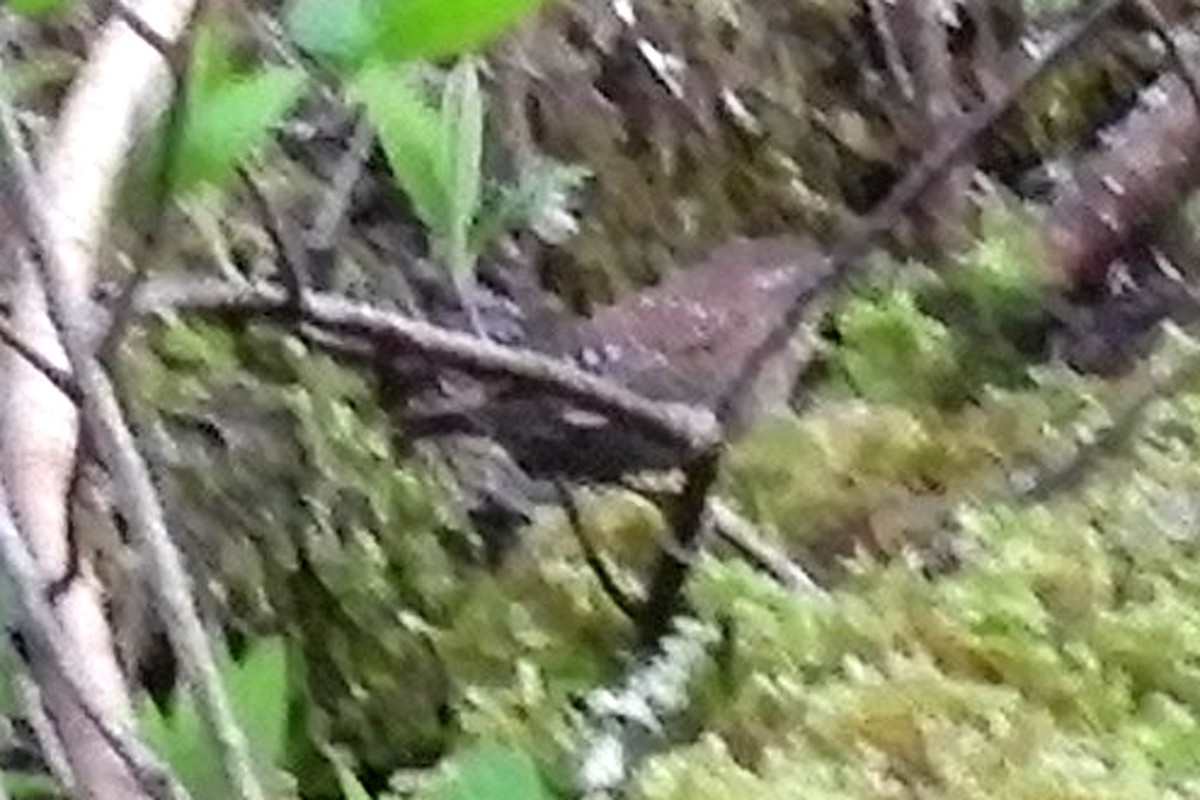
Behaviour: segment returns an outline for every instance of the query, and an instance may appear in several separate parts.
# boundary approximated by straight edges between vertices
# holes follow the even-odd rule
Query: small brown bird
[[[796,295],[828,272],[829,262],[810,241],[794,237],[737,240],[718,249],[700,263],[678,270],[659,285],[635,293],[585,319],[561,327],[551,343],[529,342],[530,346],[556,353],[595,373],[612,378],[648,398],[702,407],[715,411],[740,379],[744,365],[780,322]],[[498,441],[532,475],[610,481],[634,471],[679,466],[679,455],[644,436],[592,413],[584,413],[557,398],[520,395],[493,398],[465,412],[441,416],[436,413],[408,419],[403,426],[410,435],[469,431]],[[740,403],[731,406],[723,422],[734,437],[764,412],[785,407],[794,386],[812,351],[804,330],[765,363]]]

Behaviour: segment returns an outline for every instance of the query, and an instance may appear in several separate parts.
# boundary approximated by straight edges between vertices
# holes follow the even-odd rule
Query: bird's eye
[[[590,370],[596,370],[601,368],[606,361],[601,351],[591,347],[583,347],[576,355],[576,361],[584,368]]]

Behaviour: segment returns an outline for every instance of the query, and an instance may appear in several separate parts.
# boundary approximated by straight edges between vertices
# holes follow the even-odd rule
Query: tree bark
[[[161,55],[120,21],[105,26],[64,105],[54,138],[43,160],[42,179],[54,224],[54,247],[71,272],[67,277],[72,295],[85,298],[90,294],[98,249],[103,236],[117,178],[127,156],[141,118],[164,100],[169,76]],[[40,373],[5,348],[0,364],[0,469],[13,514],[47,578],[65,575],[68,568],[68,501],[79,429],[74,404]],[[60,735],[81,796],[114,800],[147,797],[61,684],[38,667],[40,658],[33,652],[31,660],[48,711]],[[57,601],[58,620],[78,651],[88,656],[78,667],[100,691],[96,701],[107,711],[128,722],[131,716],[129,695],[116,660],[99,588],[90,565],[86,563]],[[65,369],[68,362],[47,309],[45,296],[34,269],[16,262],[11,298],[12,322],[24,341],[50,362]],[[132,10],[169,40],[179,35],[192,11],[193,0],[129,2]]]

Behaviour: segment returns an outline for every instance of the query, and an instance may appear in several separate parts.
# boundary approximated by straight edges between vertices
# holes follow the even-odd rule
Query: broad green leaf
[[[549,800],[549,795],[532,760],[524,751],[495,744],[481,744],[452,758],[445,772],[429,791],[422,794],[422,800]]]
[[[442,100],[441,118],[444,153],[441,163],[445,172],[443,183],[448,189],[450,205],[448,266],[461,273],[471,269],[469,250],[471,232],[478,215],[481,199],[482,144],[483,130],[483,102],[475,64],[470,58],[464,58],[448,77]]]
[[[256,767],[264,779],[273,778],[276,764],[281,763],[286,742],[288,689],[285,646],[282,641],[273,639],[257,643],[243,663],[235,664],[226,657],[221,666],[221,673],[234,715],[246,736]],[[166,717],[147,699],[139,711],[139,727],[146,741],[163,757],[196,800],[223,800],[230,795],[218,753],[191,696],[181,696],[171,716]]]
[[[539,6],[542,0],[386,0],[381,7],[380,54],[390,59],[403,60],[444,58],[476,50],[501,33],[522,17]]]
[[[67,11],[77,0],[9,0],[7,6],[13,12],[19,15],[37,17]]]
[[[280,121],[299,98],[306,79],[301,71],[279,68],[269,68],[190,96],[175,161],[176,167],[172,182],[175,192],[185,192],[203,184],[220,184],[230,176],[238,164],[267,141],[271,128]]]
[[[350,86],[350,97],[364,105],[368,117],[376,127],[392,173],[412,203],[417,215],[435,236],[444,236],[450,216],[450,202],[441,176],[445,172],[440,163],[442,158],[441,125],[437,110],[428,103],[410,77],[394,67],[376,64],[362,71]]]
[[[371,0],[291,0],[284,15],[285,28],[298,46],[315,56],[326,59],[340,66],[347,67],[357,66],[370,56],[375,45],[378,29],[376,24],[378,3]]]

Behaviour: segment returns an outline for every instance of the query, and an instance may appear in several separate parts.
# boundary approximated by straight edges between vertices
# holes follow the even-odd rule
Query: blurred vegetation
[[[967,249],[941,264],[914,261],[898,235],[874,272],[837,305],[826,328],[820,376],[795,412],[764,421],[731,451],[719,489],[768,539],[831,585],[828,596],[789,593],[738,560],[711,553],[697,569],[688,594],[700,622],[730,629],[730,647],[701,673],[667,747],[635,770],[632,798],[1141,798],[1200,797],[1200,573],[1195,530],[1200,517],[1200,386],[1191,385],[1150,405],[1128,442],[1091,465],[1084,481],[1032,503],[994,486],[1074,457],[1109,427],[1130,398],[1194,355],[1195,343],[1176,332],[1134,374],[1104,380],[1038,361],[1046,288],[1032,228],[1037,211],[999,191],[981,206]],[[580,741],[579,697],[622,676],[634,644],[632,627],[595,580],[563,515],[542,509],[502,566],[486,565],[480,540],[437,470],[397,428],[375,374],[340,362],[292,332],[161,318],[134,337],[120,366],[207,613],[232,635],[254,641],[242,667],[227,665],[229,683],[287,690],[234,692],[264,749],[310,795],[488,798],[568,795]],[[425,163],[400,164],[401,139],[384,141],[389,167],[424,223],[470,264],[519,220],[529,227],[570,188],[587,187],[574,236],[542,235],[548,282],[581,307],[609,299],[734,235],[804,230],[828,240],[877,199],[915,155],[889,123],[885,85],[859,2],[652,1],[637,6],[644,23],[689,64],[687,101],[675,100],[628,55],[631,45],[606,2],[563,0],[487,51],[482,78],[491,103],[482,134],[465,123],[459,153],[439,153],[423,138]],[[1028,97],[979,155],[981,166],[1013,180],[1028,167],[1077,153],[1163,57],[1141,37],[1114,32]],[[219,48],[206,63],[234,83],[195,97],[189,146],[203,150],[181,182],[202,183],[231,170],[229,150],[262,145],[272,117],[295,98],[291,71],[237,72]],[[626,492],[592,492],[584,499],[584,525],[624,586],[645,578],[666,529],[654,506]],[[348,76],[379,47],[408,59],[417,45],[392,32],[372,40],[360,3],[340,4],[333,38],[314,21],[334,7],[314,0],[292,6],[292,36]],[[262,112],[240,143],[203,135],[206,107],[225,103]],[[410,97],[372,96],[434,126],[446,76],[431,70]],[[48,45],[11,83],[31,92],[62,79],[63,49]],[[163,751],[189,747],[190,710],[165,721],[147,707],[143,724]],[[1024,3],[1034,22],[1073,3]],[[196,755],[181,771],[201,785],[208,763]]]
[[[635,773],[635,798],[726,797],[743,790],[784,797],[1189,797],[1196,791],[1198,718],[1195,538],[1200,385],[1152,404],[1131,443],[1089,469],[1087,481],[1036,505],[983,493],[997,474],[1028,473],[1075,456],[1155,374],[1195,358],[1195,345],[1178,333],[1134,376],[1105,381],[1053,366],[1031,366],[1004,331],[1027,322],[1041,291],[1028,262],[1026,216],[993,207],[984,237],[947,272],[909,264],[860,285],[833,316],[825,376],[803,413],[765,421],[731,453],[721,491],[780,546],[834,582],[829,597],[789,594],[739,561],[711,556],[700,567],[690,592],[699,619],[732,626],[733,652],[700,675],[675,744]],[[578,753],[581,713],[572,700],[619,677],[633,631],[593,578],[564,519],[548,511],[523,533],[520,549],[497,570],[482,566],[473,534],[427,465],[410,455],[367,378],[309,350],[293,336],[172,321],[153,328],[130,363],[137,395],[170,435],[167,488],[177,525],[212,578],[219,615],[252,633],[281,630],[297,645],[308,673],[308,733],[346,748],[361,775],[425,766],[473,741],[504,742],[535,758],[548,785],[566,791]],[[624,583],[645,575],[664,527],[652,505],[619,492],[587,500],[584,523]],[[333,779],[312,754],[292,768],[311,791]],[[953,568],[938,567],[934,550],[951,540]]]

